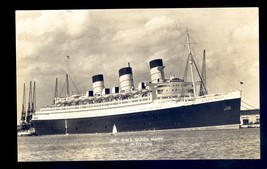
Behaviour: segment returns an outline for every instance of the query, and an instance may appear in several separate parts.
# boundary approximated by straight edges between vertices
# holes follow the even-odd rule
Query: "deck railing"
[[[119,100],[107,102],[95,103],[88,104],[82,105],[67,106],[55,107],[42,108],[41,107],[40,112],[47,111],[51,111],[66,110],[81,109],[88,108],[92,108],[107,107],[120,105],[131,104],[135,103],[137,104],[145,102],[151,102],[152,100],[151,96],[144,96],[146,97],[135,98],[131,98],[123,100]]]

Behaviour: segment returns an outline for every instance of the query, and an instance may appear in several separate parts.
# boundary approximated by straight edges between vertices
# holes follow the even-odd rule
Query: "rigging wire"
[[[65,88],[66,82],[67,81],[65,81],[62,88],[61,89],[59,96],[62,96],[63,89]]]
[[[73,79],[71,75],[72,71],[69,64],[69,56],[67,56],[66,65],[65,70],[64,68],[65,73],[64,75],[60,76],[61,82],[63,81],[61,80],[66,78],[63,78],[63,76],[65,77],[66,73],[67,74],[69,78],[71,83],[74,87],[76,91],[76,93],[80,94],[80,90],[78,88],[75,84]],[[66,84],[66,80],[64,80],[64,82],[63,86],[60,91],[59,96],[61,96],[62,98],[63,90],[65,88]],[[72,94],[73,92],[70,88],[71,92]],[[65,97],[64,95],[63,97]]]
[[[222,77],[223,76],[219,76],[215,71],[209,71],[209,73],[216,77],[220,79],[224,82],[229,86],[230,84],[236,88],[239,89],[239,87],[238,87],[232,83],[227,79]],[[252,103],[257,104],[255,101],[253,101],[247,96],[243,93],[242,92],[242,96],[251,102],[254,102]],[[215,67],[215,64],[210,58],[209,63],[213,66],[211,67]],[[195,54],[192,56],[196,58],[196,56],[194,48],[192,48],[193,53]],[[257,109],[256,107],[251,105],[247,103],[247,104],[256,109]],[[194,43],[195,45],[194,38],[193,40],[190,36],[190,41],[191,39]],[[199,68],[198,62],[196,62],[196,63]],[[209,88],[206,89],[210,90]],[[242,101],[245,103],[247,102]]]
[[[199,59],[198,61],[197,55],[195,51],[195,48],[194,48],[190,46],[189,45],[190,54],[193,59],[194,66],[194,70],[197,72],[198,76],[197,76],[200,82],[202,82],[203,80],[202,73],[200,73],[200,68],[201,68],[199,64]],[[190,37],[188,36],[187,44],[197,45],[197,44],[191,36]],[[204,88],[205,91],[209,90],[206,85],[207,84],[201,83],[200,84],[200,85],[202,84]],[[185,72],[185,76],[187,73],[187,69]],[[192,73],[194,73],[193,71]],[[187,65],[188,67],[188,64]]]
[[[253,104],[258,104],[256,102],[252,100],[247,96],[243,93],[242,92],[242,97],[243,95],[245,99],[250,101],[251,102],[255,103]]]
[[[182,73],[184,72],[181,72],[185,69],[182,69],[182,66],[178,67],[180,68],[178,74],[178,76],[183,76]],[[184,43],[182,51],[182,56],[183,56],[184,56],[185,52],[186,45]],[[184,59],[182,59],[182,62],[184,62]],[[185,57],[182,57],[183,58]]]
[[[243,101],[240,101],[243,103],[255,109],[257,109],[257,108]]]
[[[240,106],[246,109],[246,110],[250,110],[250,109],[243,105]]]
[[[194,48],[190,48],[193,54],[193,59],[195,60],[194,63],[196,64],[195,68],[197,71],[199,67],[200,68],[197,57],[196,53]],[[226,80],[228,79],[221,78],[223,77],[216,75],[218,74],[213,71],[210,72],[215,74],[212,74],[216,76],[214,77],[217,77],[222,80],[227,84],[231,84],[230,81]],[[189,39],[192,43],[189,44],[197,44],[191,36],[190,35]],[[241,102],[255,109],[257,109],[256,107],[251,105],[244,101]],[[251,101],[246,95],[242,93],[242,94],[246,99]],[[213,67],[214,67],[215,64],[214,64],[212,60],[209,60]],[[237,87],[234,85],[235,88],[239,88]],[[207,85],[206,87],[209,91],[210,89],[207,88]]]
[[[71,75],[73,74],[72,70],[69,64],[69,56],[67,56],[67,60],[66,73],[68,74],[72,84],[73,85],[75,89],[77,94],[80,94],[80,91],[74,82],[74,81]]]
[[[184,72],[181,72],[185,69],[182,69],[182,66],[179,66],[178,72],[176,73],[178,73],[178,77],[182,77],[183,76],[182,73]],[[182,56],[184,56],[185,48],[186,48],[186,44],[184,43],[183,42]],[[177,21],[175,24],[175,26],[176,28],[179,33],[179,29],[177,25]],[[186,35],[185,31],[184,34],[183,34],[178,38],[181,38]],[[177,44],[178,43],[175,43],[174,50],[178,48],[177,47],[176,48]],[[184,61],[183,58],[185,57],[179,57],[182,58],[182,63]],[[177,57],[179,56],[175,54]]]
[[[70,78],[72,83],[75,88],[77,93],[80,94],[80,92],[74,82],[71,76],[68,77]]]
[[[170,54],[174,54],[172,56],[179,57],[179,59],[182,61],[180,62],[184,62],[184,58],[183,60],[184,57],[180,57],[179,56],[178,54],[177,54],[179,50],[177,50],[177,47],[178,43],[180,45],[182,44],[183,46],[182,51],[182,55],[179,55],[182,56],[184,56],[184,51],[185,53],[186,44],[184,43],[180,43],[174,42],[173,41],[172,46],[168,51]],[[181,77],[183,76],[182,73],[183,73],[182,71],[184,70],[182,66],[180,65],[178,66],[176,67],[178,67],[178,71],[177,72],[175,71],[177,73],[177,77]],[[184,33],[179,36],[178,35],[178,39],[182,39],[186,34],[187,33]],[[179,30],[177,26],[177,22],[176,24],[176,28],[179,33]]]

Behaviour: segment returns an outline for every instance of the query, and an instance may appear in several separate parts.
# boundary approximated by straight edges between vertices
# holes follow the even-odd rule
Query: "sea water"
[[[30,162],[35,161],[87,161],[110,160],[174,160],[197,159],[260,159],[260,128],[248,128],[246,129],[210,130],[178,131],[180,130],[164,131],[130,132],[111,134],[112,133],[90,134],[80,134],[58,135],[18,137],[17,141],[18,149],[17,153],[19,162],[24,161]]]

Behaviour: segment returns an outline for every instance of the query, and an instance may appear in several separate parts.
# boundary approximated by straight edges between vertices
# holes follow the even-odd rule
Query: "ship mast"
[[[190,64],[191,74],[192,81],[193,85],[193,88],[194,98],[196,98],[196,89],[194,76],[193,69],[193,64],[195,64],[191,51],[191,47],[190,43],[191,45],[189,34],[188,28],[186,28],[187,34],[187,45],[189,54],[188,56],[188,60],[187,65],[188,63]],[[186,68],[187,70],[187,67]]]
[[[54,98],[53,102],[55,103],[55,98],[61,96],[63,88],[64,90],[65,88],[65,84],[66,86],[66,97],[70,97],[71,96],[70,81],[74,87],[75,88],[77,93],[80,94],[80,93],[77,87],[74,83],[69,73],[70,69],[69,62],[69,56],[67,56],[67,62],[65,70],[66,74],[65,75],[65,81],[64,85],[61,90],[59,94],[59,96],[57,92],[58,92],[57,86],[58,88],[57,82],[57,78],[56,81],[55,91]]]
[[[55,90],[53,103],[55,104],[56,98],[58,98],[58,78],[56,78]]]
[[[202,68],[201,77],[201,81],[199,95],[200,96],[208,94],[206,87],[206,59],[205,50],[204,48],[203,55]]]
[[[69,86],[69,75],[68,71],[69,67],[69,56],[67,56],[67,60],[66,73],[66,85],[67,97],[71,96],[70,95]]]
[[[205,55],[205,51],[204,49],[203,58],[202,68],[202,72],[200,75],[200,72],[192,54],[191,45],[189,34],[188,28],[186,28],[187,40],[187,45],[189,54],[187,60],[187,62],[184,74],[183,80],[186,82],[188,69],[188,64],[190,65],[191,75],[193,87],[194,97],[196,97],[196,86],[194,74],[193,69],[193,67],[194,65],[197,72],[199,79],[200,77],[201,82],[200,91],[199,95],[203,95],[207,94],[206,83],[206,64]]]
[[[67,97],[71,96],[70,95],[69,86],[69,76],[70,75],[66,74],[66,86],[67,90],[66,88],[67,93]]]

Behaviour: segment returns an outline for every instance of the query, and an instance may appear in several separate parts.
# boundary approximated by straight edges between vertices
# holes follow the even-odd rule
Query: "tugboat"
[[[20,136],[29,136],[36,135],[35,130],[33,127],[28,128],[30,129],[25,129],[18,131],[17,135]]]
[[[35,102],[36,98],[35,87],[35,83],[34,81],[33,92],[32,94],[32,83],[30,80],[30,85],[29,98],[27,114],[26,112],[25,103],[26,105],[25,88],[25,84],[24,82],[23,96],[22,111],[21,122],[20,126],[17,131],[17,135],[20,136],[29,136],[36,135],[35,129],[31,123],[32,115],[35,111]]]

